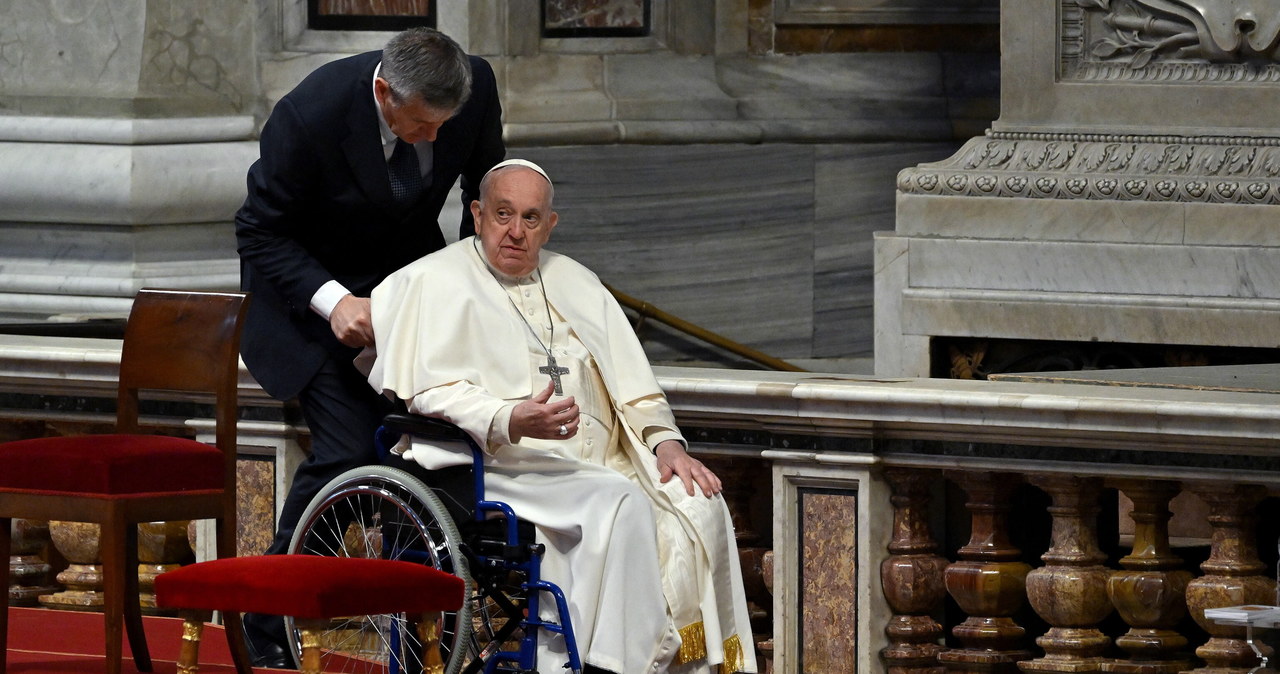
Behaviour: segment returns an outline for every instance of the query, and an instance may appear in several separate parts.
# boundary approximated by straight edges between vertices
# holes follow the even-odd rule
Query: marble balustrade
[[[1204,608],[1250,602],[1274,603],[1275,586],[1270,569],[1276,489],[1280,482],[1280,410],[1274,394],[1048,383],[943,380],[661,367],[656,370],[694,450],[726,477],[760,649],[776,672],[1107,672],[1153,674],[1183,671],[1244,672],[1257,663],[1239,628],[1203,623]],[[109,421],[119,343],[111,340],[0,336],[0,436],[99,428]],[[242,470],[248,471],[241,547],[271,525],[269,505],[307,443],[305,428],[243,377]],[[210,431],[200,401],[172,400],[152,415],[155,424],[199,436]]]

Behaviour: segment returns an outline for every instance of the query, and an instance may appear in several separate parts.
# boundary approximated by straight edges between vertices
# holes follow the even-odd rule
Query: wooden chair
[[[405,613],[422,645],[423,674],[443,672],[436,619],[441,611],[457,610],[466,598],[463,579],[422,564],[396,560],[290,554],[218,559],[186,566],[157,576],[155,584],[157,606],[183,609],[184,631],[177,671],[189,674],[198,673],[198,649],[204,623],[212,610],[221,611],[225,616],[248,612],[293,616],[300,633],[301,667],[302,674],[320,674],[324,633],[329,630],[331,617]],[[238,630],[226,630],[238,673],[252,674],[247,657],[233,645],[244,638]],[[369,671],[380,668],[364,663]]]
[[[104,596],[106,672],[117,674],[121,671],[122,631],[126,631],[138,671],[153,670],[142,625],[139,601],[137,526],[140,522],[203,519],[216,519],[218,557],[233,557],[236,551],[236,428],[239,334],[249,299],[243,293],[209,293],[144,289],[137,295],[126,326],[118,385],[116,434],[32,439],[0,444],[0,550],[9,550],[12,517],[99,523]],[[216,447],[190,439],[139,433],[139,390],[208,393],[215,394]],[[0,652],[7,648],[8,603],[0,611]],[[227,629],[240,630],[240,616],[228,616]],[[6,672],[6,660],[0,656],[0,674]]]

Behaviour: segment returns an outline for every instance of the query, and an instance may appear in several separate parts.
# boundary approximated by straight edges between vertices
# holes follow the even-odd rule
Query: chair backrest
[[[235,292],[207,292],[143,289],[137,294],[127,323],[122,352],[117,405],[117,431],[123,433],[138,433],[138,412],[139,390],[214,393],[216,443],[227,459],[228,479],[233,481],[236,446],[237,391],[240,335],[248,303],[248,294]]]

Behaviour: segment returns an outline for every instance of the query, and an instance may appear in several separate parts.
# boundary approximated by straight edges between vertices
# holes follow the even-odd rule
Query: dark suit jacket
[[[335,278],[355,295],[367,297],[372,288],[391,272],[445,245],[437,220],[449,190],[459,175],[465,204],[478,197],[479,183],[485,172],[504,157],[500,106],[492,68],[483,59],[471,57],[473,84],[470,97],[457,114],[440,128],[433,146],[433,178],[416,203],[404,209],[392,197],[372,89],[373,72],[381,57],[380,50],[343,59],[318,68],[277,104],[261,132],[259,160],[248,170],[248,197],[236,216],[236,230],[242,265],[242,288],[254,293],[242,340],[242,356],[250,371],[269,394],[282,400],[296,395],[330,355],[346,359],[355,352],[336,340],[327,322],[308,308],[311,298],[323,284]],[[464,205],[461,236],[472,234],[471,214]]]

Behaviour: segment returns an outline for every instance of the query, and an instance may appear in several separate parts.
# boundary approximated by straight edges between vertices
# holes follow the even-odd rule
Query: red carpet
[[[10,607],[9,611],[8,674],[83,674],[105,671],[104,656],[103,616],[98,613]],[[180,646],[182,627],[180,618],[144,617],[144,626],[153,663],[154,674],[176,674],[176,661]],[[234,674],[224,632],[220,626],[207,625],[202,636],[200,652],[200,672],[212,674]],[[124,645],[125,656],[122,666],[123,673],[137,673],[126,638]],[[268,674],[282,670],[254,669],[255,673]]]

